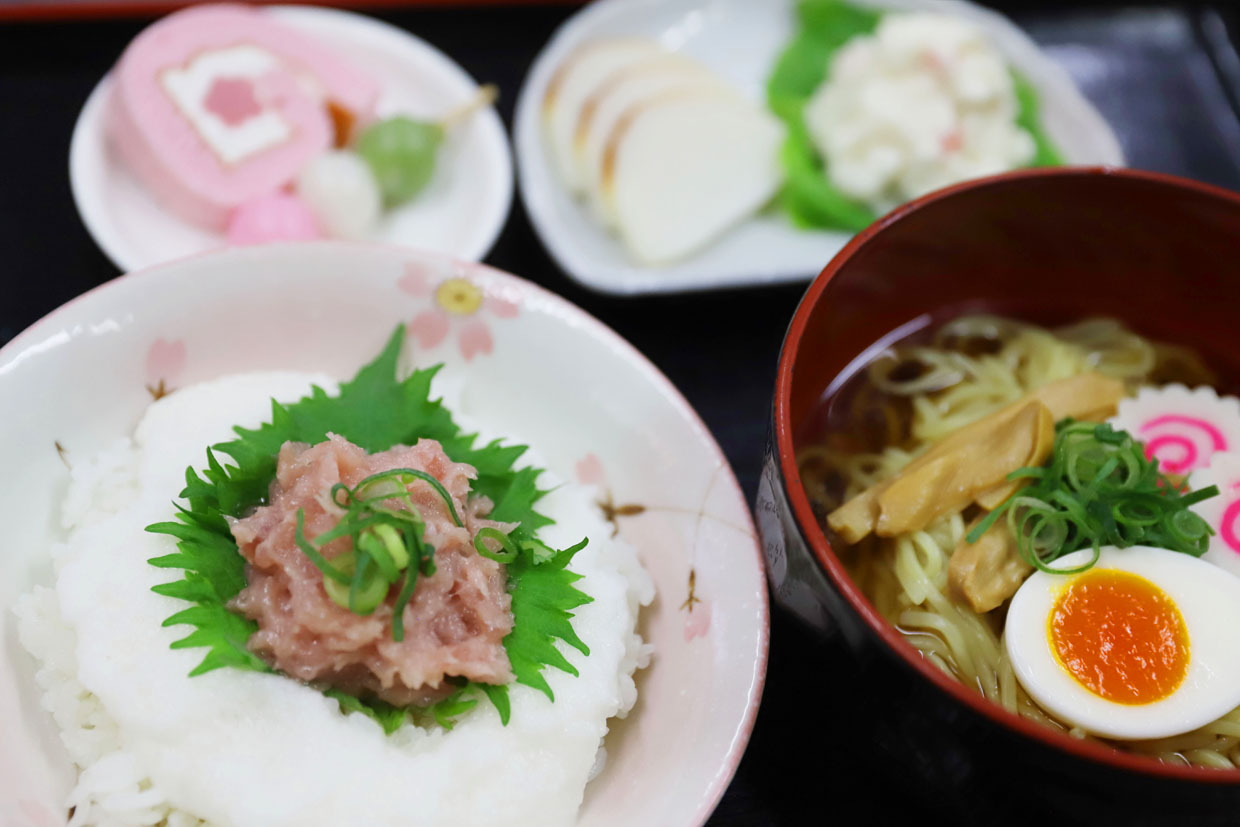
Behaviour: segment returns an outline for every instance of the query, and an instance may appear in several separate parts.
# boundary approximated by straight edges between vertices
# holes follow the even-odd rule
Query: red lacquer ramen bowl
[[[848,575],[813,512],[797,471],[796,451],[811,439],[825,401],[880,348],[904,332],[966,312],[987,311],[1053,323],[1097,314],[1118,317],[1145,335],[1195,348],[1223,377],[1240,378],[1240,195],[1190,181],[1149,173],[1110,169],[1028,170],[945,189],[898,209],[855,238],[812,283],[792,320],[781,354],[774,402],[772,437],[757,504],[771,584],[779,603],[815,628],[842,636],[861,656],[878,656],[896,664],[888,673],[907,684],[905,702],[890,715],[908,720],[909,748],[921,752],[917,771],[942,774],[928,780],[948,794],[980,792],[1025,814],[1043,808],[1070,818],[1116,816],[1122,810],[1128,823],[1161,820],[1235,824],[1240,815],[1240,773],[1166,765],[1073,738],[1010,714],[924,660],[879,614]]]

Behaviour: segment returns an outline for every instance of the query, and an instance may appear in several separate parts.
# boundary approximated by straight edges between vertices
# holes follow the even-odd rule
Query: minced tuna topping
[[[247,584],[231,606],[259,624],[249,643],[250,649],[280,671],[305,681],[325,684],[355,695],[372,695],[398,706],[425,705],[448,695],[455,687],[444,679],[455,676],[489,684],[507,683],[513,675],[502,641],[514,625],[505,565],[479,555],[472,542],[479,529],[490,527],[507,533],[513,526],[484,519],[493,506],[486,497],[470,494],[475,468],[451,460],[433,439],[372,454],[338,436],[331,435],[318,445],[288,442],[282,445],[268,503],[249,516],[232,522],[231,531],[246,562]],[[445,500],[427,482],[416,480],[407,485],[411,501],[426,525],[425,541],[434,547],[435,574],[420,577],[403,615],[404,639],[393,640],[394,597],[392,593],[369,615],[355,614],[328,597],[322,573],[297,545],[295,535],[298,511],[304,512],[304,535],[312,539],[335,528],[343,512],[330,495],[337,482],[352,487],[376,473],[408,467],[431,474],[446,489],[464,525],[454,523]],[[329,561],[351,551],[351,540],[346,537],[328,543],[319,550]]]

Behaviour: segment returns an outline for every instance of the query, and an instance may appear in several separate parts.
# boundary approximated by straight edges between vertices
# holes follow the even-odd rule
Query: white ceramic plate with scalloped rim
[[[796,229],[781,213],[768,211],[747,220],[693,257],[662,267],[639,266],[617,239],[597,225],[584,204],[576,200],[560,183],[542,133],[541,104],[553,72],[576,47],[594,38],[622,35],[653,37],[666,47],[702,61],[754,101],[764,101],[766,82],[777,58],[794,33],[794,0],[597,0],[569,19],[557,32],[532,65],[518,100],[514,132],[520,194],[537,232],[562,269],[582,284],[605,293],[629,295],[805,281],[817,274],[851,237],[848,233]],[[935,10],[971,19],[984,28],[1010,63],[1030,80],[1040,94],[1045,128],[1069,162],[1084,165],[1123,165],[1123,155],[1114,133],[1061,67],[1045,55],[1016,25],[1002,15],[963,0],[850,0],[856,4],[895,10]]]
[[[42,827],[62,823],[72,772],[33,681],[34,664],[16,640],[12,607],[18,595],[50,579],[49,544],[57,539],[55,515],[69,476],[57,448],[71,463],[132,430],[151,399],[147,386],[173,388],[240,371],[276,369],[320,371],[346,379],[379,350],[396,323],[407,322],[412,363],[445,362],[445,373],[464,377],[471,411],[503,411],[503,426],[528,439],[561,477],[599,485],[604,501],[633,506],[617,519],[619,535],[636,546],[657,587],[656,602],[642,613],[641,629],[655,651],[651,667],[638,673],[639,700],[632,714],[607,737],[608,764],[587,789],[579,823],[584,827],[695,827],[705,822],[734,772],[752,729],[761,694],[768,644],[767,590],[750,512],[731,470],[705,426],[669,381],[628,343],[580,309],[528,282],[485,267],[390,247],[323,242],[232,250],[188,259],[113,280],[58,309],[0,349],[0,444],[9,474],[23,482],[0,500],[6,543],[0,558],[0,823],[8,827]],[[473,290],[468,312],[440,303],[447,293]],[[436,289],[450,279],[455,292]]]
[[[511,206],[513,183],[511,152],[503,126],[494,108],[486,108],[455,130],[440,150],[434,176],[416,199],[384,214],[372,240],[436,251],[467,260],[480,260],[489,252],[503,227]],[[104,127],[106,104],[112,85],[111,73],[97,84],[78,117],[70,149],[70,181],[76,207],[91,236],[118,268],[126,272],[226,246],[224,235],[190,224],[164,209],[107,146]],[[319,40],[379,83],[381,91],[376,110],[381,117],[403,114],[434,120],[474,97],[479,86],[458,64],[428,43],[392,25],[352,12],[300,6],[275,6],[263,11]]]

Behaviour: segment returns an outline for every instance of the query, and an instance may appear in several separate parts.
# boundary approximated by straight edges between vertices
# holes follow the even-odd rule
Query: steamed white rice
[[[147,523],[168,520],[187,465],[202,466],[205,446],[230,438],[232,424],[258,424],[269,415],[269,399],[295,400],[314,382],[330,388],[328,377],[269,372],[231,377],[178,391],[152,405],[131,439],[122,439],[86,463],[77,463],[62,513],[68,540],[53,549],[56,585],[35,590],[17,605],[20,640],[41,664],[36,679],[80,775],[66,803],[75,810],[70,826],[203,825],[246,827],[373,825],[568,825],[574,823],[586,783],[599,766],[609,717],[623,717],[637,700],[632,675],[650,656],[635,630],[638,609],[653,598],[653,587],[631,547],[615,539],[594,504],[595,492],[545,475],[540,487],[555,489],[539,505],[556,522],[540,536],[559,548],[588,535],[590,543],[571,564],[594,601],[576,611],[575,629],[591,650],[589,658],[561,645],[580,677],[546,669],[556,702],[524,686],[511,687],[512,719],[505,728],[490,705],[483,701],[450,731],[406,725],[390,738],[364,715],[341,715],[335,702],[288,678],[227,668],[189,679],[205,649],[171,650],[169,645],[192,630],[186,626],[162,628],[163,620],[188,604],[151,593],[151,586],[174,579],[180,571],[155,569],[146,560],[173,551],[172,538],[144,533]]]

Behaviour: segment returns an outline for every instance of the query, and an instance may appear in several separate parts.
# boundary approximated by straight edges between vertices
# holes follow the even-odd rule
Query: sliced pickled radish
[[[603,156],[612,131],[630,109],[665,92],[695,88],[710,90],[726,89],[721,79],[699,63],[679,54],[672,53],[653,57],[622,68],[612,73],[589,97],[581,108],[574,140],[574,160],[577,166],[578,180],[601,221],[608,225],[613,223],[602,197]]]
[[[602,190],[624,241],[637,259],[647,264],[664,263],[694,252],[761,208],[776,192],[783,177],[778,164],[778,148],[784,132],[772,115],[735,95],[723,92],[678,94],[669,93],[635,107],[614,130],[604,154]]]
[[[616,70],[665,52],[656,40],[632,37],[617,37],[591,41],[578,48],[559,66],[549,83],[543,101],[543,113],[547,137],[552,151],[551,155],[560,172],[564,182],[572,191],[581,191],[584,184],[578,180],[578,168],[574,160],[574,144],[577,125],[582,108],[592,93]]]

